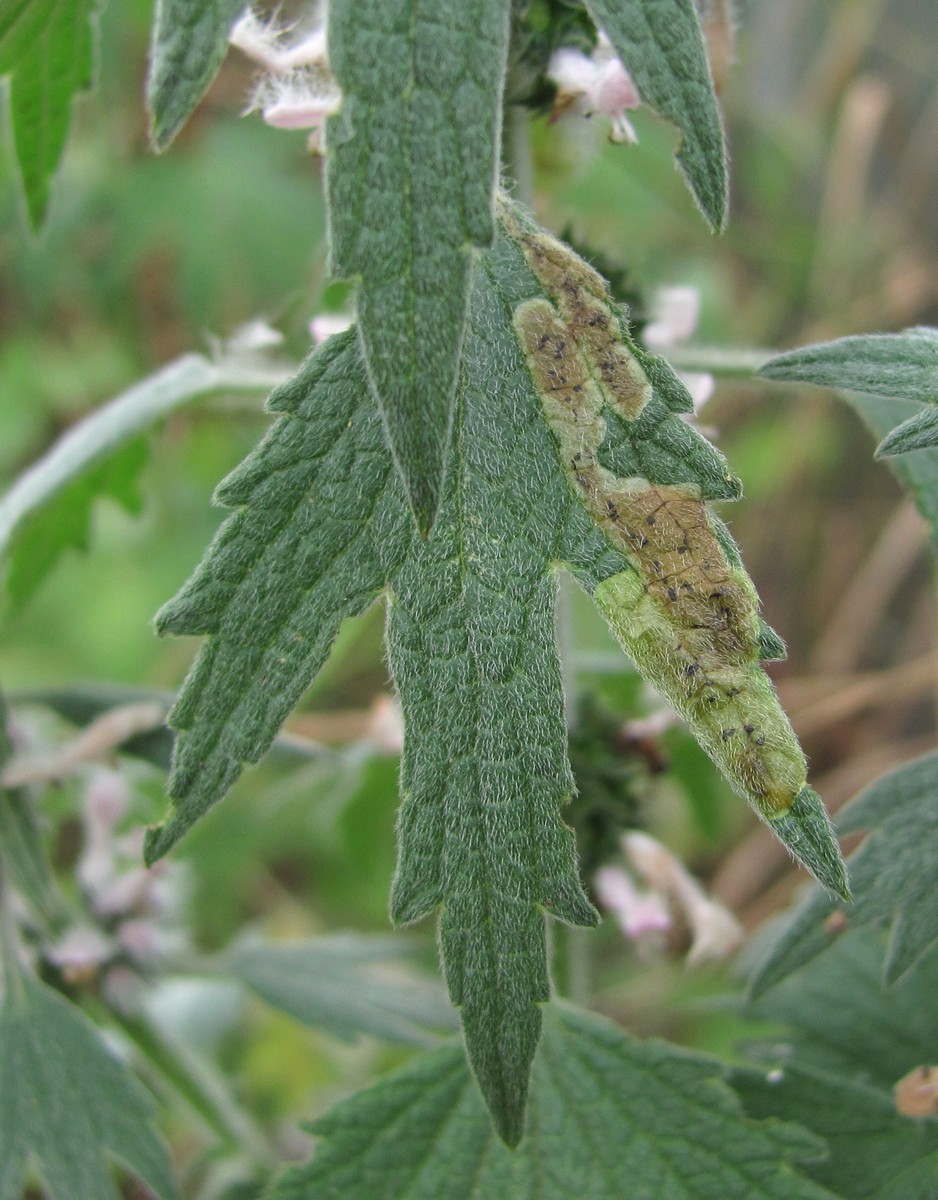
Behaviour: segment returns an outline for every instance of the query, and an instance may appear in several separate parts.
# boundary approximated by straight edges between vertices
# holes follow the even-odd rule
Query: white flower
[[[264,20],[251,9],[236,24],[229,38],[230,42],[264,68],[267,73],[258,83],[247,111],[260,111],[265,121],[273,127],[287,130],[310,129],[310,149],[318,151],[321,127],[328,116],[337,111],[341,103],[341,93],[328,67],[326,35],[323,24],[313,25],[297,35],[297,27],[279,27],[274,20]]]
[[[344,313],[326,313],[312,319],[309,326],[313,340],[316,345],[321,344],[330,337],[342,332],[352,324],[352,317]]]
[[[700,314],[700,295],[698,289],[686,284],[660,288],[655,295],[652,306],[652,319],[644,330],[644,340],[649,350],[656,353],[664,352],[689,339],[696,330]],[[693,403],[695,417],[712,396],[715,389],[715,381],[710,373],[677,372],[689,391]]]
[[[628,71],[617,57],[605,35],[600,34],[599,41],[591,56],[573,48],[561,48],[552,55],[547,74],[559,85],[558,104],[554,112],[558,115],[571,106],[582,115],[602,114],[612,121],[612,141],[627,143],[637,142],[637,136],[625,113],[640,106],[641,100]]]
[[[692,943],[687,961],[690,966],[709,959],[722,958],[732,952],[742,940],[742,929],[734,915],[720,903],[707,895],[678,858],[649,834],[635,831],[625,834],[622,840],[623,849],[633,867],[654,890],[668,896],[678,907],[685,917],[692,933]]]
[[[314,65],[326,66],[326,33],[322,24],[315,25],[291,41],[286,40],[288,34],[296,32],[296,27],[278,27],[274,19],[265,20],[250,8],[233,28],[229,36],[229,43],[272,73],[289,74],[298,68]]]
[[[66,978],[78,979],[95,973],[100,966],[114,955],[115,949],[113,942],[100,931],[92,926],[74,925],[46,953],[45,957],[52,963],[61,969]]]

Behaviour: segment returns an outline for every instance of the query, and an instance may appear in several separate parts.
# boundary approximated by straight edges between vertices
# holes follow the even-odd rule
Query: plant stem
[[[698,346],[676,346],[667,349],[664,355],[674,367],[691,372],[709,373],[726,378],[742,378],[751,376],[777,352],[763,349],[733,348]]]

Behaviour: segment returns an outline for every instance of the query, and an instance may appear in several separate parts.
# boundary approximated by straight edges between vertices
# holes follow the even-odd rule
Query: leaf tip
[[[850,899],[847,869],[834,834],[827,812],[817,793],[806,784],[799,792],[789,809],[779,816],[769,819],[773,830],[799,862],[831,893],[845,900]]]

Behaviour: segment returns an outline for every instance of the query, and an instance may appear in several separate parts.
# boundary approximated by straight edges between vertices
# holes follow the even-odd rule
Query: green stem
[[[692,372],[710,373],[725,378],[742,378],[751,376],[777,352],[763,349],[752,349],[697,346],[675,346],[664,351],[664,355],[673,366],[681,370]]]
[[[529,208],[533,207],[533,191],[534,169],[530,138],[529,117],[527,109],[519,105],[512,105],[505,110],[503,132],[503,156],[506,172],[514,181],[513,195],[518,202]]]

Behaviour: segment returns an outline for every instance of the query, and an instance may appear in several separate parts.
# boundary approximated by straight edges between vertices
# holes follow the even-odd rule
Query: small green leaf
[[[118,1195],[104,1156],[108,1151],[163,1200],[177,1196],[165,1149],[150,1127],[153,1106],[147,1094],[105,1047],[93,1026],[59,994],[13,967],[8,969],[0,1018],[0,1200],[19,1200],[28,1164],[35,1158],[53,1200],[117,1200]]]
[[[254,939],[237,945],[223,957],[223,965],[266,1002],[292,1015],[296,1020],[350,1042],[363,1033],[395,1042],[426,1043],[436,1040],[433,1032],[454,1027],[455,1016],[437,980],[430,980],[402,967],[400,959],[414,951],[414,944],[401,938],[334,934],[291,943],[274,943]]]
[[[98,0],[0,0],[0,76],[10,75],[10,112],[17,159],[31,224],[37,232],[44,221],[49,202],[51,181],[60,161],[68,134],[73,96],[92,87],[94,46],[93,25]]]
[[[755,974],[751,985],[754,996],[762,993],[831,945],[844,927],[890,926],[890,939],[883,970],[887,983],[901,978],[938,939],[938,910],[933,897],[934,854],[938,838],[938,809],[933,801],[938,783],[938,753],[932,753],[878,779],[839,814],[837,825],[842,834],[869,830],[861,846],[850,858],[850,872],[855,898],[852,904],[835,900],[823,892],[814,892],[797,908]]]
[[[926,327],[916,327],[897,334],[875,334],[851,336],[825,343],[799,348],[776,357],[761,367],[758,373],[771,380],[807,383],[885,397],[933,403],[938,402],[938,330]]]
[[[238,18],[248,7],[248,0],[156,0],[150,51],[150,67],[147,88],[147,102],[151,120],[151,136],[156,150],[165,150],[176,136],[208,89],[219,69],[227,51],[229,35]]]
[[[938,1123],[912,1119],[898,1114],[893,1097],[888,1092],[788,1062],[766,1069],[733,1071],[732,1082],[748,1113],[759,1118],[796,1119],[824,1140],[831,1151],[828,1157],[806,1168],[811,1176],[843,1200],[929,1200],[938,1194]]]
[[[528,1200],[639,1200],[833,1200],[830,1194],[797,1174],[795,1163],[821,1154],[821,1144],[794,1125],[751,1121],[742,1116],[717,1063],[660,1042],[636,1043],[605,1019],[569,1010],[550,1011],[533,1075],[528,1137],[513,1154],[496,1141],[460,1050],[447,1048],[422,1057],[374,1086],[347,1099],[311,1127],[321,1140],[312,1163],[290,1169],[275,1187],[271,1200],[510,1200],[516,1197]]]
[[[693,195],[710,225],[717,232],[725,226],[728,189],[726,153],[723,131],[698,15],[693,0],[586,0],[586,6],[598,26],[604,30],[631,76],[643,101],[677,126],[683,136],[677,158]]]
[[[344,94],[342,109],[327,125],[327,168],[332,266],[338,277],[359,277],[358,316],[368,375],[384,421],[391,449],[421,532],[430,530],[439,503],[452,428],[460,356],[469,304],[473,247],[488,246],[494,235],[492,197],[497,173],[502,91],[507,51],[509,4],[506,0],[332,0],[329,12],[329,60]]]
[[[938,447],[938,408],[929,408],[896,426],[882,441],[876,451],[876,457],[882,458],[910,452],[910,451]]]

